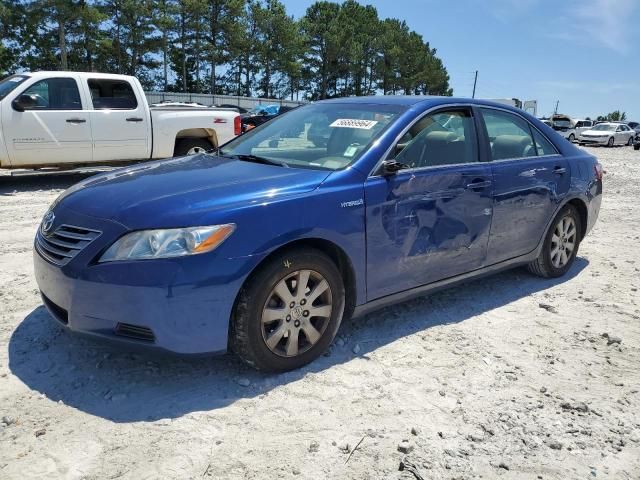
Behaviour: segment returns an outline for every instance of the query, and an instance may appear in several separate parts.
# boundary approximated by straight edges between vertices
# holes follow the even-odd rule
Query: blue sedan
[[[602,196],[602,167],[593,156],[575,147],[543,123],[519,110],[490,102],[455,98],[415,97],[364,97],[323,101],[297,108],[207,154],[148,163],[92,177],[66,190],[49,209],[36,235],[34,246],[35,275],[46,307],[55,320],[71,331],[186,354],[234,351],[249,364],[264,371],[284,371],[300,367],[321,355],[333,341],[342,320],[474,277],[522,265],[541,277],[560,277],[571,268],[581,242],[597,220]],[[324,135],[323,141],[309,139],[309,131]]]

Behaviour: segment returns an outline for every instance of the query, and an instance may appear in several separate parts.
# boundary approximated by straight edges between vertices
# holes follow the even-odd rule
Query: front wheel
[[[635,144],[634,146],[634,150],[640,150],[640,144]]]
[[[546,235],[542,249],[537,259],[532,262],[528,265],[528,269],[533,273],[539,276],[547,278],[553,278],[562,276],[570,269],[576,257],[578,250],[580,241],[581,223],[580,217],[575,207],[571,205],[566,205],[558,214],[554,219],[549,230]]]
[[[574,134],[570,134],[570,136],[568,138],[569,142],[572,143],[575,141],[575,136]]]
[[[633,137],[629,138],[629,139],[627,143],[627,146],[632,146],[634,142],[633,139]]]
[[[613,147],[614,145],[614,138],[612,137],[610,137],[607,143],[608,148],[609,147]]]
[[[337,332],[344,312],[345,300],[345,290],[340,272],[332,260],[320,251],[310,248],[304,248],[287,251],[274,257],[256,271],[243,287],[236,302],[231,325],[230,340],[231,349],[247,363],[261,371],[280,372],[296,369],[311,362],[322,354],[329,346]]]

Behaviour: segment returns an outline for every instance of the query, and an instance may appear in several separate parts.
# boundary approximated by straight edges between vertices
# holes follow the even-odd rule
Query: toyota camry
[[[541,277],[561,277],[573,266],[580,244],[597,220],[602,196],[602,169],[596,158],[571,144],[546,125],[520,110],[490,102],[442,97],[381,97],[326,100],[297,108],[208,153],[128,167],[92,177],[68,189],[51,205],[37,232],[34,244],[35,275],[45,305],[57,323],[74,332],[184,354],[234,352],[250,365],[265,371],[283,371],[301,367],[321,355],[331,344],[342,320],[475,277],[522,265]],[[323,142],[309,138],[309,132],[324,132]]]

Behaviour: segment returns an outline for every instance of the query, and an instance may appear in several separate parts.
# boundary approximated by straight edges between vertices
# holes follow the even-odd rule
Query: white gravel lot
[[[231,356],[187,360],[123,352],[111,346],[77,338],[60,330],[41,305],[32,272],[31,241],[41,217],[59,192],[82,177],[76,176],[0,178],[0,479],[44,478],[95,479],[101,478],[326,479],[494,479],[640,479],[640,311],[638,294],[640,263],[640,153],[628,148],[591,148],[605,167],[605,196],[598,224],[582,245],[575,266],[566,278],[548,282],[518,269],[386,309],[359,320],[345,322],[330,353],[301,371],[269,376],[251,371]]]

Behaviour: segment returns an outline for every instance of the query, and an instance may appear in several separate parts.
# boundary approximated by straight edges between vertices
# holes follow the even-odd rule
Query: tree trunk
[[[66,44],[65,23],[64,19],[59,18],[58,24],[59,24],[58,32],[60,53],[61,55],[61,70],[68,70],[68,64]]]

